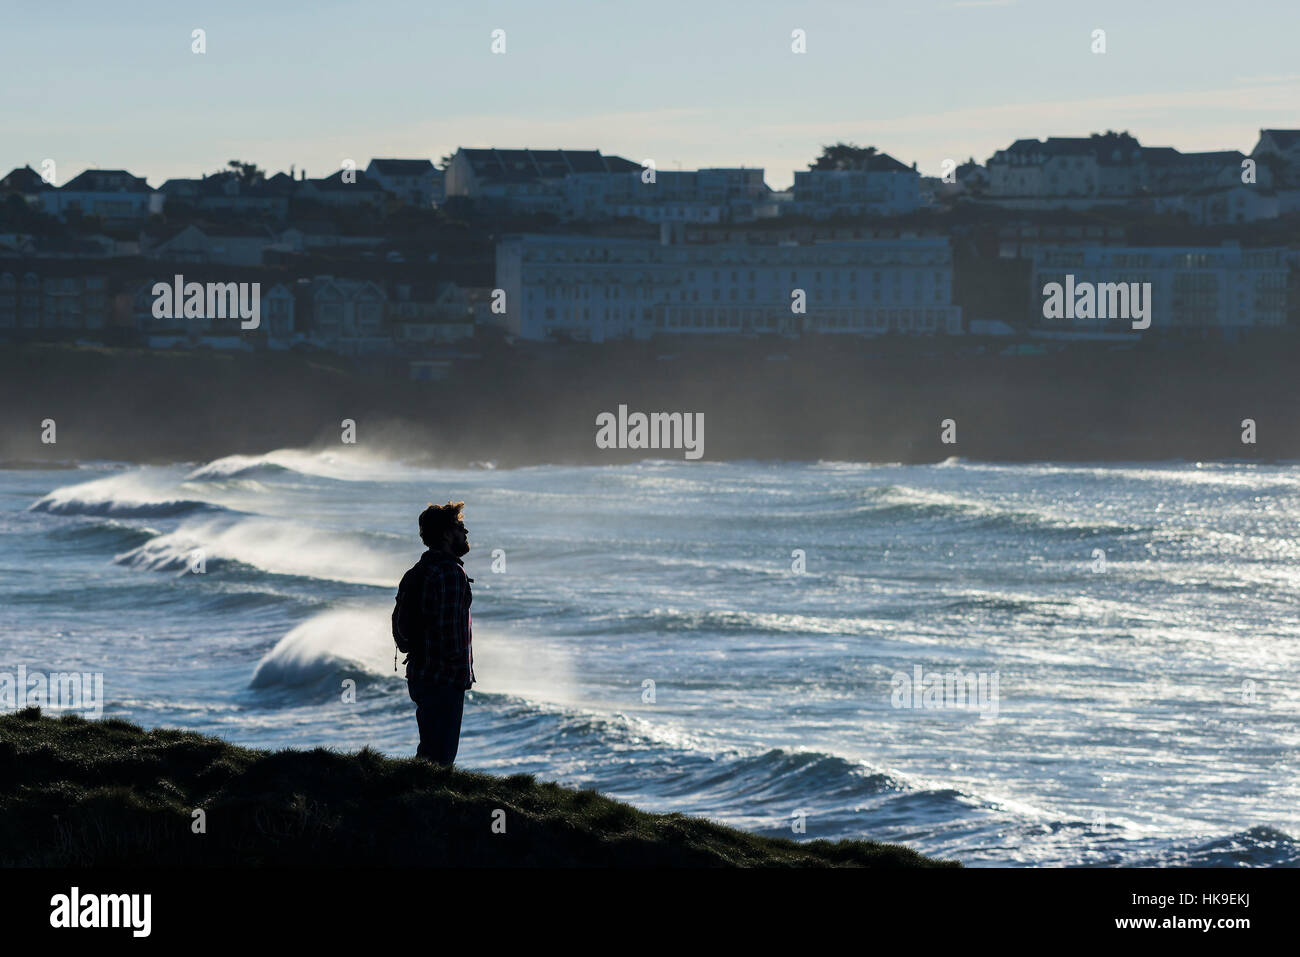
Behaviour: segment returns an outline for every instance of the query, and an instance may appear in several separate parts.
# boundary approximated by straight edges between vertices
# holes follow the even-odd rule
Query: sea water
[[[430,501],[466,500],[477,684],[467,699],[459,765],[593,788],[646,809],[702,815],[759,833],[803,839],[860,837],[899,842],[974,865],[1296,865],[1300,830],[1300,466],[1239,464],[1073,465],[644,462],[625,466],[455,470],[418,468],[346,448],[332,453],[290,450],[158,468],[97,461],[69,470],[0,472],[0,669],[103,674],[103,713],[151,726],[186,727],[253,747],[374,747],[397,757],[414,754],[416,725],[388,630],[397,580],[420,554],[415,517]],[[951,692],[983,681],[984,706]]]

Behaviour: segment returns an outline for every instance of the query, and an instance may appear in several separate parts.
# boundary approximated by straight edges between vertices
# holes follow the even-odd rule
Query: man
[[[420,740],[417,756],[448,767],[453,764],[458,748],[465,691],[474,683],[470,607],[473,595],[461,559],[470,549],[463,517],[464,502],[451,502],[438,506],[430,504],[419,516],[420,537],[427,548],[416,565],[404,575],[399,585],[393,617],[393,635],[400,651],[406,651],[408,691],[415,704]]]

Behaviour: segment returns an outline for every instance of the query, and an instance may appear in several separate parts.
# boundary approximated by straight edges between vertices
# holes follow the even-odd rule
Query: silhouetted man
[[[406,651],[408,689],[416,708],[420,741],[416,756],[450,767],[457,755],[465,692],[473,683],[470,606],[472,599],[470,583],[460,558],[470,550],[463,518],[464,502],[449,502],[442,506],[431,505],[419,515],[419,535],[427,548],[416,565],[406,572],[399,585],[393,617],[393,635],[400,651]]]

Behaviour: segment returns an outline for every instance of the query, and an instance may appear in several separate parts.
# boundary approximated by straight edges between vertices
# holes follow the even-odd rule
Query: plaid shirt
[[[420,565],[425,569],[422,593],[421,618],[425,633],[412,649],[407,666],[407,680],[469,689],[475,680],[472,664],[471,579],[465,574],[461,560],[444,553],[436,553],[430,550],[421,555]]]

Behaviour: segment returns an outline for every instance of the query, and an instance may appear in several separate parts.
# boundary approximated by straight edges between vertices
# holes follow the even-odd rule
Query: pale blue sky
[[[769,184],[782,189],[827,143],[840,139],[877,147],[934,174],[945,158],[983,160],[1015,138],[1129,129],[1147,145],[1250,150],[1261,127],[1300,127],[1300,2],[1224,3],[1219,0],[991,0],[827,0],[820,2],[661,0],[651,3],[538,0],[453,4],[415,0],[372,0],[366,3],[226,2],[6,3],[0,21],[0,168],[55,159],[60,183],[89,166],[131,169],[157,186],[167,177],[198,175],[239,157],[275,171],[294,165],[325,176],[350,157],[363,166],[372,156],[439,157],[460,145],[596,148],[667,169],[719,165],[765,166]],[[192,54],[190,34],[196,26],[207,30],[207,54]],[[1090,53],[1091,31],[1106,29],[1108,53]],[[807,54],[791,53],[791,30],[807,31]],[[490,33],[506,30],[507,54],[492,55]]]

